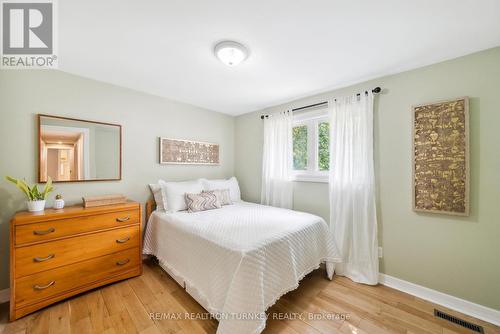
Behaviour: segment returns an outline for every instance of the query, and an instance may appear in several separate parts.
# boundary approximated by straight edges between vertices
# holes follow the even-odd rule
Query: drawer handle
[[[116,242],[119,243],[124,243],[130,240],[130,236],[128,236],[122,239],[117,239]]]
[[[120,260],[116,262],[116,265],[124,265],[130,262],[130,258],[129,260],[128,258],[124,260]]]
[[[43,290],[50,287],[50,286],[54,285],[55,281],[54,280],[50,282],[46,285],[42,286],[38,285],[34,285],[33,288],[36,290]]]
[[[130,216],[126,216],[121,218],[116,218],[116,221],[119,222],[125,222],[130,220]]]
[[[43,262],[51,259],[55,257],[55,254],[50,254],[46,257],[37,257],[33,258],[33,261],[36,262]]]
[[[44,235],[55,232],[55,228],[51,227],[49,229],[42,231],[36,231],[38,230],[33,231],[33,234],[36,235]]]

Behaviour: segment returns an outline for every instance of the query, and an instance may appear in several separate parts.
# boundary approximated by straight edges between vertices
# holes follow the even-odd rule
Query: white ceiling
[[[233,115],[253,111],[316,93],[383,75],[418,67],[500,45],[500,0],[420,0],[416,1],[394,0],[329,0],[324,1],[288,0],[197,0],[64,0],[59,2],[59,62],[61,70]],[[227,67],[216,59],[212,52],[215,42],[231,38],[246,45],[251,51],[250,57],[238,67]]]

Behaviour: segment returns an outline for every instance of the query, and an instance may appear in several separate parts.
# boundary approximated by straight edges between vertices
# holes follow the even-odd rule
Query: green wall
[[[260,115],[323,101],[329,98],[346,95],[380,86],[384,91],[376,98],[375,123],[375,164],[378,189],[377,201],[378,205],[379,243],[384,248],[384,256],[381,260],[381,271],[389,275],[496,309],[500,310],[500,80],[500,47],[411,71],[385,77],[237,117],[235,132],[235,170],[242,189],[242,195],[245,200],[258,202],[260,198],[260,180],[262,145],[262,123]],[[470,96],[471,180],[471,216],[463,218],[443,215],[414,213],[411,206],[411,105],[453,98],[462,96]],[[328,220],[328,185],[324,183],[295,182],[294,208],[318,214]]]
[[[40,113],[122,124],[123,135],[123,169],[122,181],[55,184],[56,189],[47,204],[51,206],[55,193],[61,193],[68,203],[81,202],[81,196],[122,193],[134,200],[145,202],[150,195],[148,184],[156,182],[160,178],[171,180],[191,179],[201,177],[228,177],[234,174],[234,118],[229,116],[166,99],[52,70],[0,70],[0,265],[0,290],[9,287],[8,273],[9,221],[15,211],[25,209],[25,198],[15,186],[3,180],[4,175],[25,177],[28,182],[35,182],[37,173],[37,141],[36,114]],[[158,140],[160,136],[220,143],[221,161],[220,166],[189,166],[159,165],[158,160]]]

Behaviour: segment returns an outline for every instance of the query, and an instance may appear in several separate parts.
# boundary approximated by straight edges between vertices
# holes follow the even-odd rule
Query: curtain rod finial
[[[371,91],[374,93],[380,93],[381,92],[381,88],[380,87],[376,87]]]

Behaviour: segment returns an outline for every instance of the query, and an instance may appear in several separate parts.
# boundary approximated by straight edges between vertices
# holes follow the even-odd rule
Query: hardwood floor
[[[202,307],[198,304],[158,266],[153,261],[145,261],[143,275],[88,292],[44,309],[8,324],[8,303],[0,305],[0,333],[142,333],[146,334],[161,333],[215,333],[218,323],[214,320],[157,320],[148,318],[149,312],[186,313],[205,313]],[[474,332],[434,317],[433,310],[436,305],[384,286],[373,287],[354,283],[348,279],[337,277],[332,281],[327,281],[323,270],[319,269],[307,276],[301,283],[299,288],[282,297],[269,311],[269,317],[265,333],[329,333],[375,334],[382,333],[436,333],[445,334]],[[440,307],[438,308],[442,310],[474,322],[484,327],[485,333],[500,333],[500,328]],[[308,314],[312,314],[320,319],[308,320]],[[347,319],[342,319],[339,315],[345,315]],[[301,313],[303,318],[298,318]]]

